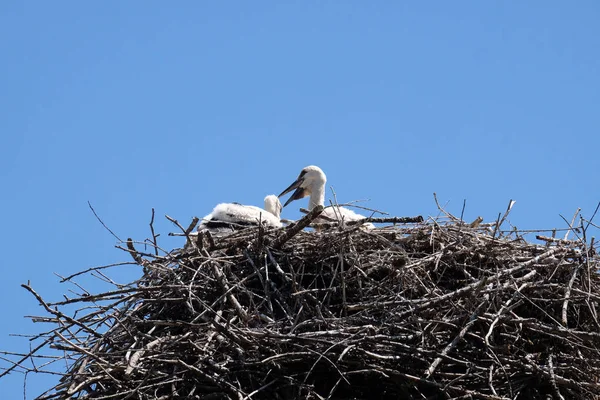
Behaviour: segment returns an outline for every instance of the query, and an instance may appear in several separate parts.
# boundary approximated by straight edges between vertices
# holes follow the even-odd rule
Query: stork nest
[[[536,242],[526,240],[521,231],[502,232],[500,223],[467,225],[450,215],[414,224],[394,224],[368,231],[351,224],[317,232],[300,230],[318,215],[319,208],[294,225],[281,229],[250,228],[218,239],[205,235],[192,237],[187,229],[188,246],[163,256],[137,252],[130,240],[127,250],[145,272],[140,280],[105,293],[87,294],[48,304],[29,285],[25,285],[49,314],[35,319],[54,324],[53,329],[38,337],[42,345],[14,363],[10,369],[34,370],[25,361],[43,357],[43,349],[58,349],[68,366],[59,383],[38,399],[422,399],[600,399],[600,325],[597,312],[600,300],[599,256],[585,238],[564,240],[538,235]],[[72,317],[60,310],[75,304],[81,305]]]

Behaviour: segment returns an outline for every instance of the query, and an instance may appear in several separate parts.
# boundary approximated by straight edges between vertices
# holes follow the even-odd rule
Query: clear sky
[[[0,5],[0,147],[2,276],[0,350],[26,351],[28,340],[8,335],[41,332],[48,327],[30,322],[22,316],[44,314],[34,298],[18,286],[28,281],[48,300],[56,300],[73,287],[59,284],[54,272],[64,276],[92,266],[129,260],[129,255],[113,247],[118,243],[96,220],[86,204],[89,200],[107,225],[120,237],[147,238],[151,209],[156,208],[160,244],[169,249],[182,243],[165,235],[174,229],[164,218],[165,213],[187,224],[193,216],[205,216],[216,203],[233,201],[260,206],[265,195],[283,191],[305,165],[316,164],[323,169],[340,202],[369,199],[364,205],[398,216],[437,215],[432,192],[458,216],[466,198],[465,220],[482,215],[488,222],[504,211],[510,198],[517,201],[509,221],[522,229],[566,227],[559,214],[569,218],[579,206],[589,218],[599,200],[597,155],[600,142],[600,4],[596,0],[564,1],[369,2],[353,0],[265,2],[52,1],[4,2]],[[6,399],[23,398],[23,375],[13,374],[0,380],[0,391]],[[28,377],[28,400],[56,383],[55,378]],[[122,283],[138,278],[141,269],[131,266],[114,270],[109,276]],[[297,218],[302,201],[284,210],[284,217]],[[81,280],[89,291],[98,289],[96,280]]]

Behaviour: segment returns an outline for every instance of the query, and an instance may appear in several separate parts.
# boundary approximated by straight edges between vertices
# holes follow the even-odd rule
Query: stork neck
[[[311,210],[318,205],[324,205],[324,201],[325,191],[324,185],[319,185],[318,187],[312,190],[309,202],[309,210]]]

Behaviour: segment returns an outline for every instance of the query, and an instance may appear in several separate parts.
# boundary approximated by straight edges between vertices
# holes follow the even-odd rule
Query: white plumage
[[[280,221],[280,217],[282,209],[283,208],[278,197],[277,196],[273,194],[274,195],[269,195],[265,197],[264,202],[264,209],[272,214]],[[281,226],[281,224],[279,221],[279,226]]]
[[[222,203],[217,205],[210,214],[206,215],[202,220],[198,228],[198,231],[208,230],[212,233],[224,233],[252,226],[257,226],[261,222],[264,226],[271,227],[281,227],[280,215],[282,207],[278,197],[274,195],[265,196],[264,203],[264,209],[255,206],[243,205],[236,203]]]
[[[308,166],[303,168],[297,179],[278,196],[280,197],[290,192],[295,189],[295,191],[289,199],[285,202],[284,207],[291,202],[305,197],[310,195],[308,209],[311,210],[318,205],[324,205],[326,177],[325,173],[317,166]],[[328,207],[323,211],[322,216],[334,220],[353,221],[367,218],[345,207]],[[368,230],[374,228],[374,224],[368,223],[362,226]]]

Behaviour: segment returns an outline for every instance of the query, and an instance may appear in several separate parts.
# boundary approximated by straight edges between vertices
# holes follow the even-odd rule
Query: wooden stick
[[[301,231],[306,227],[322,213],[324,206],[318,205],[305,216],[299,220],[285,228],[284,232],[281,234],[273,241],[272,246],[273,248],[277,249],[281,248],[284,244]]]

